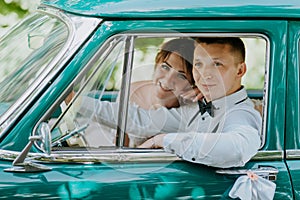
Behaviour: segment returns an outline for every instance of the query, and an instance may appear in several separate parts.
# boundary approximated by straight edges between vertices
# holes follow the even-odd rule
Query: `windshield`
[[[10,32],[10,33],[0,40],[0,117],[18,100],[35,81],[45,69],[46,67],[53,59],[63,47],[65,42],[67,41],[68,33],[67,26],[58,18],[44,14],[36,13],[30,17]]]

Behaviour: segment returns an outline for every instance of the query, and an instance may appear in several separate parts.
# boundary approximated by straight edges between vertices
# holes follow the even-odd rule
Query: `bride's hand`
[[[192,102],[196,102],[200,100],[204,97],[200,91],[197,87],[194,87],[193,89],[183,93],[182,95],[181,93],[181,97],[185,100],[192,101]]]

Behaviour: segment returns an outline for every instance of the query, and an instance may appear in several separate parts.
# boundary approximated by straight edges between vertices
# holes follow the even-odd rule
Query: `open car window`
[[[82,103],[87,98],[95,100],[93,104],[89,104],[93,111],[97,113],[97,101],[107,101],[118,104],[119,106],[123,104],[144,107],[138,101],[134,101],[132,98],[139,82],[150,84],[154,84],[154,78],[157,65],[156,61],[157,53],[160,51],[163,44],[169,41],[183,37],[181,35],[168,37],[157,34],[149,35],[139,35],[135,34],[134,36],[126,35],[114,36],[97,52],[89,64],[88,70],[83,74],[77,77],[71,88],[68,89],[69,96],[57,108],[48,121],[51,127],[52,141],[52,150],[62,150],[64,147],[73,149],[79,147],[97,148],[99,149],[119,146],[135,148],[148,138],[142,137],[136,137],[126,130],[126,125],[119,124],[120,133],[117,134],[117,127],[104,125],[98,122],[93,113],[84,113],[84,116],[78,112]],[[265,87],[267,58],[267,40],[259,35],[255,36],[250,36],[244,35],[240,36],[245,44],[247,54],[246,55],[247,72],[242,84],[244,85],[250,97],[256,105],[258,110],[263,114],[263,104],[266,96]],[[118,116],[125,119],[127,110],[120,112]],[[195,34],[192,34],[183,38],[193,40]],[[264,142],[264,132],[262,129],[262,146]],[[182,80],[182,74],[179,73],[177,78]],[[151,106],[145,109],[156,109],[155,106]],[[133,46],[129,53],[128,46]],[[124,95],[120,98],[121,89]],[[126,83],[130,86],[126,87],[122,84]],[[122,133],[122,137],[116,136]],[[240,35],[233,34],[235,37]],[[183,104],[181,106],[187,106]]]
[[[172,41],[185,39],[194,40],[193,37],[155,37],[151,36],[145,37],[142,36],[135,39],[134,58],[131,81],[131,87],[129,93],[129,103],[142,108],[150,110],[160,108],[164,102],[158,102],[154,98],[169,99],[164,101],[171,101],[171,95],[167,98],[167,93],[163,94],[158,90],[173,90],[173,96],[179,89],[172,83],[165,83],[171,80],[180,84],[183,74],[185,79],[189,79],[187,75],[193,71],[186,71],[185,67],[176,66],[176,62],[182,62],[179,60],[172,61],[169,54],[162,60],[162,49],[174,48],[172,49],[176,52],[179,48],[172,46]],[[264,88],[268,86],[265,85],[266,73],[266,67],[267,43],[266,39],[259,36],[240,36],[245,45],[246,51],[246,59],[247,71],[245,76],[243,77],[242,82],[248,93],[249,98],[252,99],[256,109],[263,115],[263,104],[265,100],[265,96]],[[128,139],[127,143],[129,147],[137,147],[150,138],[135,135],[130,133],[130,131],[126,131]],[[179,103],[177,104],[165,104],[169,109],[184,106],[188,106],[189,102],[185,102],[180,96],[177,99]],[[192,87],[195,82],[186,80],[187,88]],[[167,71],[173,70],[176,73],[165,75],[161,75]],[[261,131],[262,146],[264,142],[264,131]],[[128,117],[136,115],[128,113]],[[168,76],[178,76],[174,78],[166,77]],[[185,55],[186,59],[191,59]],[[182,51],[188,51],[187,48]],[[151,123],[151,119],[149,119],[149,123]],[[176,70],[183,73],[178,73]]]

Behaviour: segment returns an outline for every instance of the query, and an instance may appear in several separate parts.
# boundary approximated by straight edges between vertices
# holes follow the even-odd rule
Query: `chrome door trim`
[[[92,149],[85,148],[74,150],[68,151],[67,149],[59,151],[52,151],[51,156],[43,153],[29,153],[28,158],[35,160],[39,162],[54,162],[63,163],[67,162],[76,163],[91,163],[114,162],[161,162],[184,161],[174,154],[166,152],[161,149],[137,149],[125,148],[113,147],[111,148],[100,149],[90,148]],[[250,161],[271,161],[282,160],[284,157],[283,151],[259,151]],[[4,150],[0,150],[0,159],[9,160],[13,161],[19,154],[19,151]],[[300,158],[300,150],[296,152],[298,153],[297,158]]]
[[[29,153],[26,158],[40,163],[81,163],[87,164],[98,163],[125,163],[136,162],[141,163],[162,162],[168,162],[181,161],[181,159],[174,154],[168,153],[160,149],[121,149],[116,147],[117,149],[106,150],[102,149],[97,150],[95,149],[91,150],[69,151],[52,151],[51,155],[47,155],[43,153]],[[16,151],[5,150],[0,150],[0,159],[12,161],[20,154]]]
[[[297,149],[293,150],[286,150],[286,159],[289,160],[297,160],[295,159],[299,160],[300,158],[300,150],[295,150]]]
[[[283,160],[284,158],[284,152],[279,150],[266,151],[262,150],[264,151],[260,151],[250,160],[253,161],[266,161]]]

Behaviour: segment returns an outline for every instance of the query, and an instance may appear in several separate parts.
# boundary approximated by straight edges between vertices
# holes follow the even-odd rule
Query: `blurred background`
[[[29,14],[35,11],[40,1],[38,0],[0,0],[0,37],[1,37],[14,25]]]

